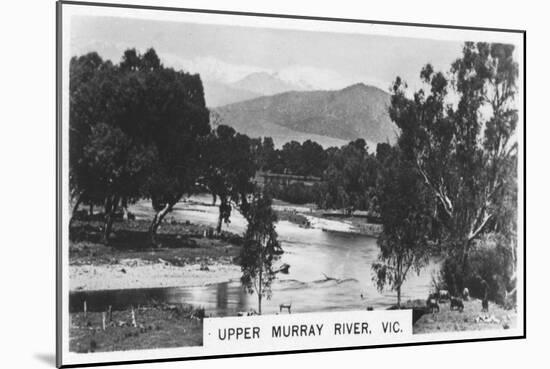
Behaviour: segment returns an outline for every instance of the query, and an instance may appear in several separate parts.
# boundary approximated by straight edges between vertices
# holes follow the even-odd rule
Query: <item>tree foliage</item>
[[[232,209],[232,203],[237,204],[243,215],[247,218],[248,205],[248,195],[254,192],[254,184],[252,180],[257,170],[252,152],[251,142],[248,136],[238,133],[231,127],[224,125],[219,125],[206,139],[203,149],[203,156],[207,167],[201,181],[209,191],[220,199],[217,233],[221,232],[222,222],[229,223]]]
[[[282,253],[282,249],[277,239],[277,233],[275,229],[275,225],[277,218],[275,213],[271,206],[271,198],[263,194],[256,192],[253,197],[248,214],[248,226],[244,238],[244,242],[240,257],[241,268],[243,274],[241,280],[243,285],[249,293],[256,293],[258,300],[258,313],[261,314],[261,304],[264,297],[268,299],[271,297],[271,283],[275,278],[276,274],[273,269],[273,265],[279,258]]]
[[[404,82],[398,77],[394,83],[389,115],[402,131],[397,144],[412,163],[432,195],[437,200],[436,217],[442,223],[441,231],[437,236],[449,256],[460,260],[460,268],[450,289],[459,291],[464,283],[463,279],[468,272],[468,259],[473,243],[488,232],[499,232],[506,236],[507,242],[513,242],[516,230],[515,219],[517,148],[514,137],[518,116],[515,106],[516,102],[518,66],[513,57],[514,46],[510,45],[466,42],[464,46],[462,56],[453,63],[449,73],[435,72],[429,63],[422,70],[420,75],[427,88],[416,91],[410,98]]]
[[[102,60],[96,52],[72,58],[70,65],[70,152],[69,167],[70,187],[77,204],[81,201],[104,205],[106,222],[105,239],[109,235],[112,222],[112,214],[120,207],[141,197],[151,198],[157,214],[151,225],[151,233],[153,237],[162,218],[181,197],[193,187],[195,180],[194,164],[198,159],[198,138],[209,133],[209,116],[205,105],[202,84],[199,76],[163,67],[153,48],[141,55],[134,49],[125,50],[122,60],[118,65]]]
[[[327,166],[327,153],[319,143],[309,140],[307,140],[302,143],[295,141],[286,142],[281,149],[275,149],[273,139],[266,136],[263,140],[259,139],[253,141],[254,151],[257,161],[258,168],[264,171],[268,171],[281,174],[286,174],[321,177]]]
[[[383,164],[378,185],[380,214],[383,226],[383,232],[377,241],[380,251],[377,262],[371,266],[375,274],[374,279],[380,292],[389,285],[391,289],[397,292],[397,307],[401,305],[401,288],[410,270],[419,273],[422,267],[428,262],[429,254],[428,244],[432,226],[431,206],[428,194],[412,165],[403,156],[397,147],[388,152]]]
[[[378,173],[378,163],[375,156],[369,153],[365,140],[358,139],[340,148],[332,148],[327,150],[328,158],[328,166],[323,175],[324,183],[324,187],[319,191],[320,197],[317,203],[322,208],[332,208],[356,210],[369,210],[376,211],[375,189]]]

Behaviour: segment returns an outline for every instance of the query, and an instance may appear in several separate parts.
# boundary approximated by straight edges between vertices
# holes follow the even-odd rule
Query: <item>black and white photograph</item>
[[[520,337],[525,335],[524,237],[524,31],[518,30],[473,29],[339,20],[216,12],[75,4],[58,2],[58,182],[58,365],[276,352],[430,342]]]

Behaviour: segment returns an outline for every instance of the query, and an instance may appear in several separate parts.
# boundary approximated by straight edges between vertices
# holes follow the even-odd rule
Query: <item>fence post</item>
[[[132,325],[133,327],[137,327],[136,319],[135,318],[135,314],[133,306],[131,308],[131,315]]]

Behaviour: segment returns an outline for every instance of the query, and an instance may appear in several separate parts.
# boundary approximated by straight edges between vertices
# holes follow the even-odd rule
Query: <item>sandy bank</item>
[[[193,264],[182,266],[176,266],[169,263],[157,262],[150,262],[139,259],[122,259],[118,262],[113,264],[93,265],[73,265],[69,266],[70,291],[120,289],[167,287],[178,287],[197,286],[228,281],[232,279],[239,279],[242,273],[239,266],[232,264],[226,264],[217,262],[208,265],[208,270],[201,270],[201,264]]]

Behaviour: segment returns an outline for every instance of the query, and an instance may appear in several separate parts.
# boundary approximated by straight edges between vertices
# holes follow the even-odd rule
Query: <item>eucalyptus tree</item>
[[[97,53],[89,54],[71,59],[70,68],[69,145],[69,181],[71,192],[75,200],[75,209],[81,201],[103,206],[105,215],[104,238],[107,242],[113,223],[113,215],[121,204],[139,198],[141,194],[141,187],[151,167],[151,146],[142,140],[136,139],[136,134],[122,124],[132,118],[128,116],[128,108],[134,104],[135,95],[127,92],[132,90],[121,74],[119,67],[101,59]]]
[[[401,307],[402,286],[411,271],[419,273],[429,260],[429,245],[433,222],[431,216],[432,205],[428,192],[411,164],[407,161],[398,148],[394,147],[385,150],[377,186],[379,211],[383,227],[383,231],[377,241],[380,251],[378,257],[378,261],[372,264],[372,268],[375,273],[373,279],[381,292],[387,285],[397,293],[397,307]]]
[[[156,244],[155,237],[159,226],[165,217],[183,196],[194,191],[198,179],[201,174],[200,144],[210,131],[209,112],[205,105],[203,86],[199,75],[187,73],[164,67],[152,49],[137,58],[125,56],[122,63],[129,79],[136,79],[140,86],[142,114],[136,121],[141,123],[141,138],[148,144],[152,145],[154,154],[151,171],[142,188],[145,197],[150,197],[155,214],[149,228],[149,233],[152,244]]]
[[[409,96],[405,83],[399,77],[395,80],[391,101],[390,116],[402,131],[397,144],[410,161],[437,203],[434,216],[442,223],[442,230],[437,236],[450,258],[457,260],[453,288],[462,288],[463,280],[468,270],[468,258],[472,247],[485,233],[494,232],[505,234],[509,242],[513,242],[516,229],[515,215],[517,191],[516,183],[517,147],[515,132],[518,121],[517,102],[517,91],[518,65],[514,58],[514,45],[466,42],[463,47],[462,56],[452,64],[449,73],[435,72],[431,65],[426,65],[419,74],[426,87]]]
[[[209,191],[220,199],[219,212],[217,227],[217,233],[221,232],[222,222],[229,223],[232,210],[232,203],[237,205],[246,218],[249,207],[248,196],[254,192],[253,178],[257,168],[252,152],[252,143],[248,136],[237,133],[233,128],[225,125],[218,125],[206,139],[203,148],[203,156],[206,166],[201,182]]]
[[[117,65],[102,60],[96,52],[71,59],[70,96],[70,181],[72,195],[105,205],[105,240],[107,240],[111,230],[114,212],[120,207],[144,197],[151,198],[155,214],[149,230],[152,242],[161,221],[179,199],[194,187],[198,174],[199,148],[200,137],[206,136],[209,131],[209,114],[205,105],[202,84],[199,76],[164,67],[153,49],[149,49],[142,56],[134,48],[125,51],[121,62]]]
[[[283,251],[277,237],[277,233],[275,229],[275,225],[277,218],[275,213],[271,206],[272,203],[271,198],[263,194],[256,192],[253,196],[248,213],[248,224],[244,239],[244,243],[240,255],[240,259],[242,274],[241,281],[248,293],[256,293],[258,300],[258,313],[262,314],[262,298],[271,298],[271,285],[276,276],[276,272],[272,266],[279,258]]]

